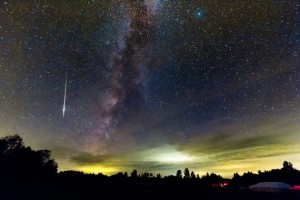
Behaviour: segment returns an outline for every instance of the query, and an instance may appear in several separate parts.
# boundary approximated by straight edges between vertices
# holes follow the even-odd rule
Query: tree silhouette
[[[150,177],[151,176],[150,173],[146,172],[144,173],[143,174],[142,172],[141,177],[145,179]]]
[[[179,170],[177,170],[176,177],[181,178],[182,178],[182,172],[179,168]]]
[[[23,140],[19,135],[11,135],[13,136],[8,136],[0,138],[0,177],[4,179],[8,179],[12,181],[14,180],[27,179],[27,180],[32,179],[42,178],[51,176],[57,173],[57,165],[55,161],[50,158],[51,154],[50,150],[42,150],[34,151],[29,147],[25,147]]]
[[[131,173],[131,178],[137,178],[138,177],[137,170],[135,168]]]
[[[202,181],[205,182],[203,183],[209,186],[212,186],[213,185],[222,183],[223,178],[221,176],[214,173],[209,174],[208,172],[207,174],[202,177]]]
[[[26,148],[25,147],[22,138],[18,135],[14,135],[10,136],[2,137],[0,140],[0,151],[1,155],[8,154],[15,150],[20,149]]]
[[[159,172],[156,176],[157,179],[161,179],[161,174]]]
[[[185,168],[184,173],[184,178],[190,178],[190,173],[188,168]]]
[[[196,176],[193,170],[191,173],[191,178],[194,179],[196,178]]]
[[[285,161],[283,163],[283,168],[282,169],[286,171],[291,172],[294,168],[293,169],[293,164],[291,162]]]

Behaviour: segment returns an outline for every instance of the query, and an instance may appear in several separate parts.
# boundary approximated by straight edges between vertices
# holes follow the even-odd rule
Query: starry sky
[[[225,177],[232,177],[233,173],[280,168],[285,160],[293,163],[295,168],[300,168],[300,5],[296,0],[251,0],[247,1],[191,0],[56,0],[36,0],[32,1],[12,0],[0,0],[0,137],[18,133],[30,147],[37,149],[50,149],[61,170],[79,170],[89,173],[101,172],[108,175],[123,171],[153,172],[165,175],[176,174],[177,169],[188,168],[200,174],[217,173]]]

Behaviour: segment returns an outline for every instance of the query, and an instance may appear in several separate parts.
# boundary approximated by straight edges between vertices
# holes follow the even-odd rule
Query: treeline
[[[69,177],[97,176],[103,179],[110,179],[114,180],[130,178],[136,182],[141,182],[146,180],[150,182],[154,180],[170,180],[176,182],[180,181],[191,182],[198,182],[207,185],[216,185],[229,181],[221,176],[213,173],[205,175],[201,177],[193,171],[190,171],[187,167],[183,171],[178,169],[175,176],[171,175],[163,177],[159,174],[154,174],[150,172],[144,172],[139,174],[137,170],[133,170],[130,175],[126,172],[120,172],[111,176],[107,176],[100,173],[98,174],[88,174],[78,171],[65,171],[58,173],[57,171],[58,165],[51,157],[51,152],[48,150],[34,150],[24,144],[23,139],[18,135],[12,135],[0,138],[0,178],[3,180],[32,179],[36,180],[54,177],[56,176]],[[230,181],[231,185],[239,187],[242,186],[248,186],[255,183],[265,181],[278,181],[285,182],[292,185],[300,184],[300,171],[294,168],[292,163],[284,161],[281,169],[273,169],[273,170],[255,173],[251,172],[247,172],[241,175],[237,173],[233,174],[233,177]]]
[[[0,199],[19,199],[25,197],[25,199],[44,199],[41,197],[48,197],[45,199],[85,199],[97,197],[104,195],[116,195],[118,191],[129,197],[133,194],[142,193],[151,191],[151,195],[158,195],[162,193],[182,196],[186,197],[186,192],[190,196],[196,195],[201,191],[209,197],[216,195],[215,190],[219,191],[216,198],[226,196],[223,191],[240,191],[236,189],[245,188],[256,183],[266,181],[279,181],[294,185],[300,184],[300,172],[293,167],[292,163],[284,161],[281,169],[275,169],[257,173],[247,172],[241,175],[235,173],[232,179],[225,179],[221,176],[213,173],[200,176],[187,168],[183,170],[177,170],[176,175],[171,175],[162,177],[160,174],[155,174],[148,172],[139,173],[135,169],[129,174],[126,172],[120,172],[112,176],[108,176],[101,173],[97,174],[88,174],[78,171],[63,171],[58,173],[57,168],[57,164],[51,157],[51,152],[48,150],[35,150],[25,146],[22,138],[17,135],[13,135],[0,138]]]
[[[258,173],[247,172],[242,175],[240,175],[237,173],[234,174],[231,183],[233,186],[240,187],[252,185],[259,182],[274,181],[278,182],[283,182],[287,183],[291,185],[299,185],[300,183],[300,171],[294,168],[292,163],[285,161],[284,161],[281,169],[273,169],[269,171],[258,171]]]
[[[74,171],[70,170],[71,171],[63,171],[58,174],[58,176],[61,181],[66,180],[70,182],[73,182],[77,180],[84,180],[97,181],[98,183],[103,182],[108,183],[130,185],[187,185],[197,185],[203,187],[219,188],[224,187],[229,185],[229,179],[224,179],[219,175],[213,173],[205,175],[201,177],[197,176],[183,177],[171,175],[162,177],[160,174],[155,175],[147,172],[139,174],[133,175],[138,172],[134,169],[130,176],[125,172],[120,172],[116,174],[109,176],[101,174],[103,173],[95,174],[86,174],[82,172],[78,171]]]
[[[82,172],[76,171],[63,171],[58,174],[65,179],[73,180],[80,179],[84,177],[93,177],[106,181],[130,184],[139,184],[143,185],[160,184],[177,185],[186,184],[193,185],[197,185],[204,188],[232,188],[239,189],[243,188],[245,189],[249,186],[255,184],[259,182],[282,182],[287,183],[291,185],[300,185],[300,171],[294,168],[293,167],[292,163],[285,161],[284,160],[282,169],[273,169],[269,171],[258,171],[258,173],[246,172],[241,175],[234,173],[233,178],[229,179],[224,178],[221,176],[214,173],[209,174],[209,173],[203,176],[196,175],[193,171],[190,174],[188,168],[185,168],[183,176],[181,170],[178,170],[175,176],[174,175],[170,175],[162,177],[160,174],[155,174],[147,172],[142,173],[138,174],[137,170],[133,170],[129,176],[127,172],[120,172],[114,175],[110,176],[104,175],[100,173],[98,174],[86,174]]]

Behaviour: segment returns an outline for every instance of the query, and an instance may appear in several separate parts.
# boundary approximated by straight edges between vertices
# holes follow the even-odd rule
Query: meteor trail
[[[65,114],[65,110],[67,110],[65,108],[66,104],[66,100],[67,86],[67,71],[66,74],[65,84],[64,97],[63,110],[63,118]]]

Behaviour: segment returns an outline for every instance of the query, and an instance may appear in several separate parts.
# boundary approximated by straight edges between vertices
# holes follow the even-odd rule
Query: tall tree
[[[137,178],[138,176],[137,170],[135,168],[131,173],[131,177],[133,178]]]
[[[283,168],[282,169],[286,171],[291,172],[294,168],[293,169],[293,164],[291,162],[285,161],[283,163]]]
[[[184,178],[190,178],[190,173],[188,168],[185,168],[184,173]]]
[[[176,177],[181,178],[182,178],[182,172],[179,168],[179,170],[177,170]]]
[[[196,176],[193,170],[191,173],[191,178],[194,179],[196,178]]]

